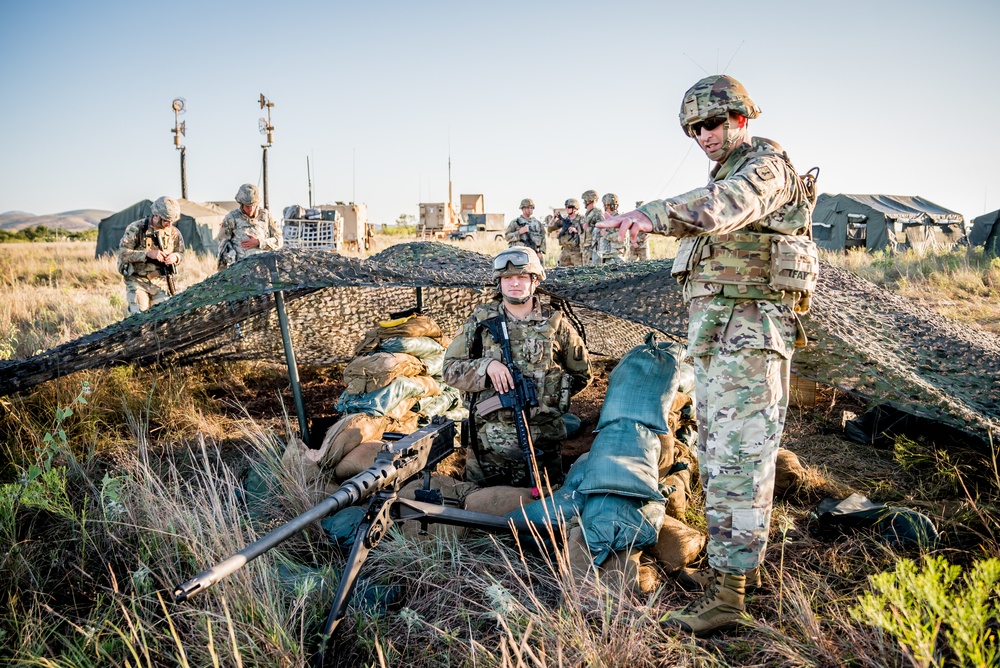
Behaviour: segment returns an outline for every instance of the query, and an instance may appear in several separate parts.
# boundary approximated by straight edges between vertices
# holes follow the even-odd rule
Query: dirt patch
[[[582,425],[578,435],[565,441],[562,446],[564,463],[566,467],[582,454],[589,451],[595,438],[593,431],[597,426],[604,399],[608,386],[608,376],[618,361],[614,359],[604,358],[592,359],[592,371],[594,377],[590,385],[581,392],[573,397],[571,401],[570,412],[581,419]]]

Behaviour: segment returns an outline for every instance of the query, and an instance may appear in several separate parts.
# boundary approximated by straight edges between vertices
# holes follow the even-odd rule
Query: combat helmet
[[[172,224],[178,221],[180,217],[180,209],[177,201],[169,197],[163,196],[154,201],[151,206],[151,214],[159,216],[162,219]]]
[[[581,196],[585,204],[595,202],[598,200],[598,194],[596,190],[591,189],[584,192]]]
[[[702,79],[692,86],[684,95],[679,116],[681,126],[685,133],[691,136],[690,128],[694,123],[715,117],[726,116],[730,111],[750,119],[757,118],[761,112],[760,108],[753,102],[744,86],[735,78],[725,75],[715,75]]]
[[[241,185],[235,197],[236,202],[242,205],[249,206],[257,206],[260,202],[260,196],[259,189],[254,185],[249,183]]]
[[[606,209],[613,211],[617,211],[619,206],[619,202],[617,194],[612,193],[606,193],[602,198],[602,203]]]
[[[572,207],[578,210],[580,209],[580,204],[578,200],[574,198],[570,198],[565,200],[564,207],[567,208]]]
[[[503,250],[494,257],[492,264],[492,279],[499,284],[500,277],[527,274],[537,276],[540,282],[545,280],[546,274],[543,266],[536,252],[531,248],[519,246],[515,246]]]
[[[532,198],[526,198],[521,200],[519,208],[523,208],[528,207],[534,208],[535,206]]]

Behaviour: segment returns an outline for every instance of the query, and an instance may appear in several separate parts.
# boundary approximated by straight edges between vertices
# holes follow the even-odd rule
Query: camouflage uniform
[[[628,245],[629,249],[629,261],[640,261],[649,260],[650,258],[648,243],[648,238],[649,234],[645,232],[639,232],[636,237],[636,246]]]
[[[594,265],[598,264],[597,233],[596,224],[605,220],[602,209],[595,205],[595,206],[583,214],[583,227],[584,231],[581,243],[583,257],[586,264]]]
[[[542,254],[546,253],[547,233],[543,224],[535,218],[526,218],[522,215],[511,222],[505,230],[505,237],[511,247],[516,246],[525,246],[533,249],[537,252]],[[529,227],[527,234],[519,234],[518,230],[525,225]]]
[[[560,254],[558,263],[559,267],[581,266],[584,264],[581,246],[583,231],[583,225],[581,216],[577,214],[570,218],[555,217],[548,227],[549,232],[555,231],[559,233],[557,239],[560,245]],[[566,232],[562,232],[564,221],[569,221],[569,227]],[[578,230],[576,234],[569,232],[570,228]]]
[[[709,538],[707,549],[711,566],[719,572],[740,574],[758,566],[763,560],[771,514],[776,457],[786,415],[790,362],[800,324],[794,311],[799,293],[771,291],[765,283],[748,284],[743,281],[768,270],[770,253],[768,238],[805,236],[811,223],[811,206],[801,181],[779,145],[769,140],[753,137],[751,144],[738,145],[722,164],[715,166],[709,186],[666,200],[652,202],[638,208],[652,220],[654,233],[684,238],[673,270],[684,284],[685,298],[690,301],[689,352],[695,363],[700,472],[705,493]]]
[[[252,219],[244,213],[240,207],[226,214],[215,238],[219,245],[218,266],[220,270],[248,256],[266,251],[280,249],[283,244],[283,234],[280,226],[265,208],[258,208],[256,215]],[[258,239],[261,244],[256,248],[243,248],[240,243],[252,237]]]
[[[598,265],[624,262],[629,241],[620,241],[617,229],[595,229],[595,252]],[[616,211],[606,211],[603,217],[606,219],[618,214]]]
[[[591,377],[587,349],[579,335],[561,313],[541,306],[537,298],[532,297],[534,309],[526,319],[507,318],[513,358],[523,374],[535,380],[539,406],[530,410],[529,425],[534,444],[545,453],[538,460],[539,467],[545,468],[552,482],[562,481],[561,442],[567,435],[559,399],[564,374],[570,376],[570,391],[575,394],[589,384]],[[443,378],[446,383],[469,393],[478,393],[477,401],[496,395],[485,370],[492,360],[502,361],[501,348],[486,330],[479,327],[480,322],[497,316],[502,305],[499,299],[477,308],[461,327],[445,353]],[[527,467],[518,444],[511,409],[500,409],[487,416],[475,416],[481,446],[475,462],[470,459],[467,476],[471,482],[527,486]],[[474,336],[479,329],[482,343],[482,357],[473,357]]]
[[[185,248],[183,237],[179,230],[172,225],[160,230],[154,229],[151,216],[129,223],[119,244],[118,257],[118,269],[125,279],[128,314],[132,315],[146,310],[151,306],[169,299],[167,280],[162,272],[163,265],[148,259],[147,253],[152,250],[159,250],[168,254],[173,253],[178,255],[178,265],[182,261]]]

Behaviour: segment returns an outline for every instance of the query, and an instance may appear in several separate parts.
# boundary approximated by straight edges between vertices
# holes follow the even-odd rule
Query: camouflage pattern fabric
[[[215,360],[268,360],[285,363],[272,292],[284,291],[292,341],[299,364],[324,365],[350,362],[355,346],[376,319],[414,304],[414,287],[422,287],[424,311],[448,333],[458,328],[477,305],[493,300],[490,257],[444,243],[399,243],[365,260],[315,250],[290,249],[253,255],[147,311],[25,359],[0,360],[0,395],[21,391],[60,376],[113,365],[187,364]],[[975,439],[1000,441],[1000,337],[941,316],[919,303],[895,295],[842,269],[823,263],[810,312],[801,318],[811,344],[796,351],[791,371],[873,401],[890,402],[898,409],[959,428]],[[617,358],[642,341],[649,331],[658,331],[675,341],[686,342],[689,319],[670,259],[592,267],[555,268],[538,290],[544,306],[572,308],[590,352]]]
[[[621,262],[625,261],[627,249],[630,244],[630,240],[620,241],[616,230],[612,229],[608,230],[595,229],[595,251],[597,259],[597,264],[603,264]],[[617,212],[605,212],[605,219],[617,214]]]
[[[220,270],[225,268],[244,258],[266,251],[280,249],[283,245],[283,234],[280,226],[265,208],[259,208],[252,219],[239,208],[233,210],[225,216],[215,237],[219,245],[218,264]],[[257,239],[261,245],[255,248],[243,248],[240,243],[251,238]]]
[[[560,254],[558,266],[562,267],[583,266],[583,255],[581,243],[584,234],[583,219],[578,213],[571,217],[555,217],[549,225],[547,231],[551,232],[556,231],[558,234],[557,239],[560,246]],[[564,232],[563,229],[566,222],[569,223]]]
[[[645,261],[650,259],[648,240],[649,234],[641,231],[636,238],[636,245],[632,247],[631,243],[627,244],[629,261]]]
[[[166,279],[161,277],[153,279],[134,277],[125,277],[127,314],[132,315],[145,311],[149,308],[165,301],[170,297]]]
[[[509,223],[505,231],[505,237],[510,246],[526,246],[542,254],[546,253],[547,235],[544,225],[538,220],[534,218],[527,219],[519,215],[515,220]],[[528,226],[528,232],[523,235],[517,231],[525,225]]]
[[[571,376],[571,393],[577,393],[589,384],[591,377],[588,354],[583,341],[561,312],[545,308],[535,298],[532,313],[524,319],[507,318],[513,358],[522,373],[535,381],[539,406],[530,410],[529,420],[536,446],[554,462],[560,462],[561,442],[566,436],[559,400],[563,374]],[[443,377],[445,383],[468,393],[478,393],[478,400],[488,399],[496,394],[489,382],[485,369],[493,360],[502,361],[502,351],[487,331],[479,328],[479,323],[498,316],[502,305],[498,299],[476,309],[457,332],[445,354]],[[509,477],[512,472],[519,475],[527,472],[517,440],[512,414],[509,409],[501,409],[487,415],[477,415],[481,441],[479,463],[487,480],[507,480],[506,484],[514,484]],[[482,345],[482,357],[473,357],[474,337],[479,329]]]
[[[605,218],[602,210],[595,205],[594,207],[584,213],[582,222],[583,226],[583,235],[581,241],[581,248],[585,261],[591,264],[597,264],[596,236],[595,234],[596,230],[595,225],[599,222],[603,222]]]
[[[172,225],[159,230],[154,229],[151,216],[131,223],[127,227],[119,244],[118,257],[118,268],[125,278],[127,313],[131,315],[141,312],[168,299],[169,295],[167,281],[161,272],[161,266],[149,260],[146,254],[152,250],[160,250],[168,254],[177,254],[179,259],[175,266],[182,262],[185,249],[183,236],[177,228]]]

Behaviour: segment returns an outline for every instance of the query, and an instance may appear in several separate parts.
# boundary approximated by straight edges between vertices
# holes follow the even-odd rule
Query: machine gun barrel
[[[182,602],[213,585],[313,523],[368,497],[400,480],[405,481],[426,468],[432,468],[454,451],[454,421],[442,420],[424,427],[381,450],[371,467],[346,481],[339,490],[315,506],[262,537],[242,550],[180,585],[173,592],[175,602]]]

